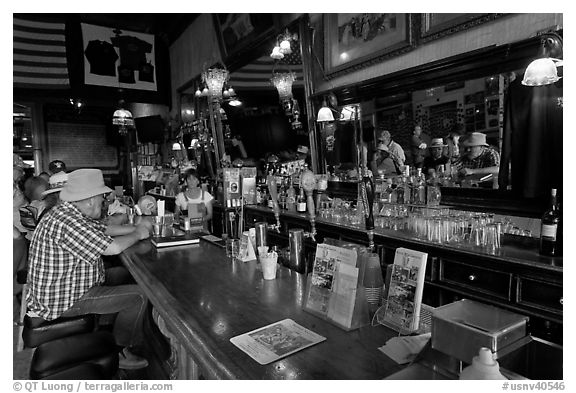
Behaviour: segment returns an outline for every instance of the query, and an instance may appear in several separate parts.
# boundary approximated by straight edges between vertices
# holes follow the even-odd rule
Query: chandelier
[[[211,68],[202,73],[202,79],[206,86],[208,91],[208,95],[212,97],[215,100],[221,100],[223,92],[222,90],[224,85],[228,80],[229,74],[228,70],[224,69],[215,68]]]
[[[296,78],[296,74],[291,71],[283,73],[278,72],[274,72],[272,78],[270,79],[271,83],[275,86],[278,91],[281,102],[292,98],[292,85]]]

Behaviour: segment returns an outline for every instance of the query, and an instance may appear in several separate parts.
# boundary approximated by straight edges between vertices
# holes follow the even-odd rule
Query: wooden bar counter
[[[194,361],[203,377],[218,379],[381,379],[401,370],[400,366],[376,349],[398,333],[381,326],[366,326],[355,331],[347,332],[301,309],[305,293],[305,276],[280,266],[276,280],[264,281],[258,263],[234,261],[226,257],[224,249],[203,241],[198,245],[176,247],[158,250],[147,239],[128,249],[121,255],[122,260],[189,357]],[[233,337],[281,320],[287,318],[325,337],[326,341],[264,366],[259,364],[228,341]]]

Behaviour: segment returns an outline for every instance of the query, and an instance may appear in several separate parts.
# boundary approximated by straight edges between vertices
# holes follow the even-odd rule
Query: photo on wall
[[[88,85],[104,86],[152,91],[157,91],[155,58],[154,35],[82,23],[82,30],[84,65],[84,83]]]

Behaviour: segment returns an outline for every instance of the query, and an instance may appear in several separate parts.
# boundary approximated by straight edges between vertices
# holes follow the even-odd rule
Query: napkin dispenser
[[[492,306],[466,299],[436,308],[432,313],[431,343],[432,348],[466,363],[472,363],[473,357],[477,355],[480,348],[485,347],[490,349],[494,354],[496,358],[518,348],[527,338],[527,325],[528,317]]]

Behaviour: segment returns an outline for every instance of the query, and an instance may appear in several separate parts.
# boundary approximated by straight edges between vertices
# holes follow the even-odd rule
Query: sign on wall
[[[153,91],[157,91],[154,45],[154,35],[82,23],[84,66],[84,84]]]

